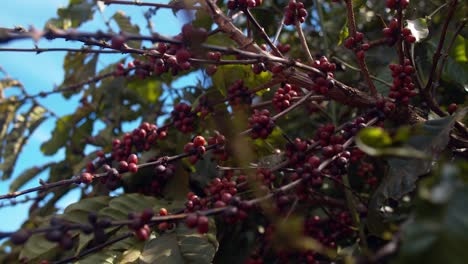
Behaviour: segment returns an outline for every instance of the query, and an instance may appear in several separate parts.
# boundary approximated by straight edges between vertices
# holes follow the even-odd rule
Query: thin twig
[[[295,24],[296,30],[297,30],[300,42],[303,49],[306,54],[307,60],[311,66],[314,62],[314,60],[310,52],[310,50],[308,46],[307,41],[304,35],[300,21],[296,20]]]

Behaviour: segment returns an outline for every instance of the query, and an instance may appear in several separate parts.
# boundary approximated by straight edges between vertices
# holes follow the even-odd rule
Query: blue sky
[[[0,66],[13,78],[19,79],[24,85],[30,94],[34,94],[40,91],[47,91],[53,89],[54,85],[60,84],[63,79],[62,65],[65,52],[42,53],[38,55],[34,53],[0,52]],[[55,16],[57,8],[68,4],[68,0],[17,0],[15,1],[4,1],[0,10],[0,27],[12,28],[17,25],[25,27],[32,25],[38,28],[42,28],[47,20]],[[54,160],[60,160],[63,155],[62,151],[51,157],[44,157],[39,150],[40,144],[50,138],[50,134],[55,125],[55,120],[51,119],[41,125],[32,136],[19,157],[14,175],[16,175],[28,167]],[[12,231],[18,229],[27,216],[28,204],[0,208],[0,231]],[[173,35],[179,32],[181,22],[173,16],[171,10],[160,10],[153,21],[158,32],[167,35]],[[67,101],[59,95],[54,95],[40,100],[58,115],[65,115],[73,112],[77,105],[77,97]],[[123,10],[132,17],[132,23],[139,24],[143,31],[146,23],[143,19],[142,14],[147,8],[115,5],[106,7],[104,11],[104,17],[109,18],[118,10]],[[105,30],[104,21],[100,14],[96,12],[94,21],[83,25],[82,30],[88,31]],[[62,41],[55,41],[41,40],[38,46],[42,48],[49,47],[74,47],[79,48],[81,44]],[[0,47],[33,48],[33,42],[29,40],[22,40],[0,45]],[[120,58],[120,55],[102,55],[98,64],[101,67]],[[60,201],[59,205],[63,207],[76,200],[76,195],[71,194]],[[0,193],[7,193],[10,181],[0,182]],[[26,188],[36,186],[39,181],[33,181]],[[46,178],[48,175],[40,175],[39,178]],[[175,86],[183,86],[183,82]]]

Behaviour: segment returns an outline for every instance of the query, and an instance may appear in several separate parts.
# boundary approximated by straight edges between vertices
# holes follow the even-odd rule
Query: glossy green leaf
[[[189,229],[183,224],[177,227],[174,233],[165,233],[147,242],[140,258],[140,263],[143,264],[155,263],[166,264],[191,263],[198,264],[211,263],[218,247],[218,245],[213,235],[215,231],[213,227],[213,224],[209,234],[199,234],[195,229]]]
[[[404,196],[415,189],[415,184],[420,176],[428,173],[432,167],[433,163],[432,159],[437,160],[439,154],[446,146],[449,140],[449,135],[457,116],[448,116],[448,117],[431,120],[424,122],[416,127],[417,134],[411,136],[408,141],[407,144],[413,148],[427,154],[431,159],[401,158],[391,158],[387,160],[389,169],[371,199],[369,210],[368,225],[372,232],[379,234],[383,231],[382,228],[383,216],[380,209],[387,199],[399,200]]]

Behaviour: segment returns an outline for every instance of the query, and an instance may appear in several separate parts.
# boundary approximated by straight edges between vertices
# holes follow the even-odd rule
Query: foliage
[[[41,153],[50,156],[65,150],[58,160],[44,164],[30,164],[10,182],[10,193],[0,196],[15,205],[24,194],[35,193],[22,202],[30,202],[29,218],[18,231],[0,233],[0,238],[6,238],[0,249],[0,261],[6,263],[277,263],[464,263],[468,241],[467,231],[468,131],[465,125],[468,69],[466,5],[459,1],[300,1],[289,0],[172,1],[163,4],[151,2],[70,0],[43,29],[0,29],[0,44],[26,38],[75,41],[84,46],[77,49],[67,48],[63,64],[64,81],[53,90],[30,94],[28,89],[5,73],[0,81],[0,173],[3,181],[15,176],[18,158],[29,138],[45,120],[56,120],[50,139],[41,144]],[[171,36],[164,36],[155,31],[151,22],[161,9],[168,9],[185,24]],[[79,106],[71,115],[57,115],[40,99],[58,93],[66,100],[79,100]],[[133,6],[144,11],[144,20],[131,17],[122,11],[107,15],[105,5]],[[82,26],[95,22],[98,12],[109,18],[104,28],[96,32],[85,32]],[[56,203],[76,188],[80,190],[77,200],[63,210]],[[47,177],[36,188],[26,188],[38,175]],[[116,63],[103,64],[103,53],[112,53]],[[47,52],[52,50],[36,48],[28,51]]]

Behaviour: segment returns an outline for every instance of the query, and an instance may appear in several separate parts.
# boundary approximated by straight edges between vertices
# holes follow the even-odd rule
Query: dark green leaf
[[[373,195],[370,203],[369,218],[368,225],[372,232],[380,235],[382,228],[383,216],[380,211],[381,206],[390,198],[396,200],[402,199],[402,197],[415,189],[415,184],[420,176],[428,173],[432,167],[432,159],[400,158],[390,158],[388,162],[389,169],[376,191]],[[411,136],[407,143],[409,146],[426,154],[433,159],[437,159],[438,155],[446,146],[449,140],[449,134],[452,128],[456,118],[455,116],[448,116],[448,117],[437,119],[427,121],[417,127],[418,134]]]
[[[205,234],[204,235],[197,233],[197,231],[193,229],[189,229],[184,225],[179,225],[174,233],[165,233],[158,237],[147,242],[140,258],[140,263],[144,264],[151,263],[165,264],[192,263],[200,263],[198,264],[211,263],[218,247],[217,242],[213,235],[215,232],[214,228],[211,228],[211,233]]]
[[[466,235],[468,232],[468,210],[466,206],[468,202],[468,186],[460,187],[455,181],[448,179],[442,179],[442,182],[430,190],[432,200],[426,200],[417,208],[415,217],[408,221],[407,225],[403,225],[401,250],[396,263],[423,263],[434,264],[438,263],[461,264],[465,263],[468,258],[468,238]],[[434,193],[443,185],[450,185],[450,192],[446,194],[444,199],[432,199]]]
[[[41,145],[41,150],[43,154],[48,155],[52,155],[56,153],[61,147],[63,147],[69,138],[70,126],[72,125],[73,115],[68,115],[64,116],[57,120],[55,128],[52,133],[52,137]]]

